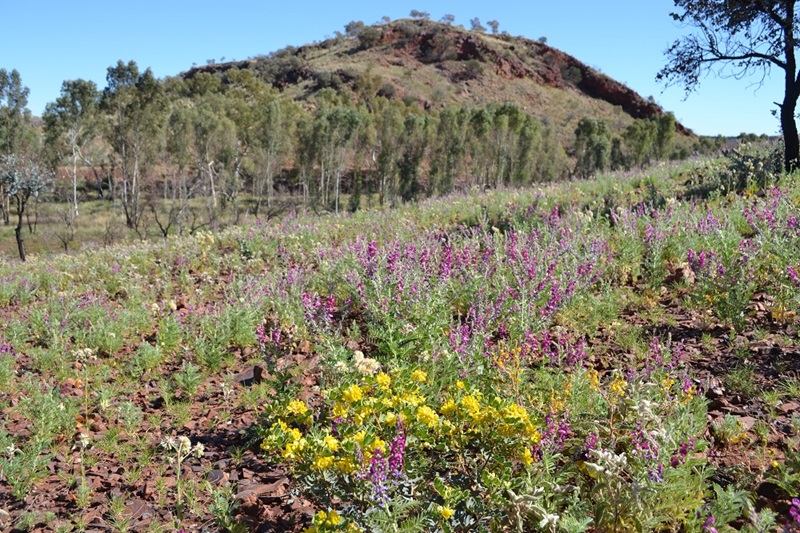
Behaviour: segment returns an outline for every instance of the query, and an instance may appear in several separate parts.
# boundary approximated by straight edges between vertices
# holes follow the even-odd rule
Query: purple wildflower
[[[402,477],[403,472],[406,437],[402,422],[398,417],[397,424],[397,433],[390,443],[390,448],[388,460],[389,473],[396,479]]]
[[[388,490],[387,479],[388,463],[380,449],[376,449],[371,459],[369,469],[366,478],[373,485],[373,498],[378,505],[382,507],[388,502]]]
[[[706,533],[718,533],[718,530],[714,526],[715,520],[713,515],[709,514],[706,519],[701,530]]]
[[[659,464],[655,469],[648,470],[648,478],[651,482],[655,483],[659,483],[663,482],[663,465]]]
[[[555,414],[551,413],[545,416],[544,426],[541,432],[541,440],[534,448],[534,455],[540,459],[545,452],[558,453],[562,450],[564,445],[571,434],[571,429],[565,413],[565,417],[557,420],[553,419]]]
[[[786,269],[787,274],[790,280],[796,288],[800,288],[800,277],[796,268],[792,266],[787,266]]]
[[[800,525],[800,498],[793,498],[791,507],[789,513],[796,523],[796,524]]]
[[[598,436],[593,433],[589,433],[585,439],[584,446],[586,450],[585,457],[587,460],[590,456],[590,452],[598,449]]]
[[[640,418],[637,422],[637,428],[631,432],[631,442],[633,446],[632,454],[650,460],[654,460],[658,458],[658,451],[648,437],[649,436],[643,426],[643,422]]]

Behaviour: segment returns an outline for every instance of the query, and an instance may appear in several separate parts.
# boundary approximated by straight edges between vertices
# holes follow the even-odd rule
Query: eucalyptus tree
[[[96,137],[98,122],[99,99],[100,95],[95,82],[80,79],[63,82],[60,95],[55,101],[47,105],[43,116],[46,144],[55,149],[58,160],[68,160],[71,175],[72,193],[70,208],[66,218],[67,225],[70,230],[74,228],[75,220],[78,215],[78,163],[87,161],[83,150]]]
[[[235,127],[235,150],[231,154],[222,183],[223,201],[232,205],[234,221],[239,219],[238,197],[244,186],[246,179],[252,176],[258,176],[257,163],[259,145],[264,139],[264,110],[278,98],[278,92],[259,78],[250,70],[234,69],[226,72],[223,87],[223,93],[225,101],[225,115]],[[276,157],[277,153],[273,149],[272,156]],[[277,144],[271,148],[277,149]]]
[[[30,112],[27,108],[29,92],[29,88],[22,84],[21,77],[16,69],[9,71],[0,68],[0,155],[10,155],[18,153],[24,140],[25,134],[30,118]]]
[[[464,107],[450,107],[440,111],[431,160],[431,172],[433,183],[431,193],[446,194],[452,192],[456,181],[463,168],[467,149],[468,131],[470,114],[468,109]]]
[[[294,157],[299,176],[299,185],[302,195],[303,205],[311,206],[313,196],[315,203],[321,193],[316,190],[316,181],[312,179],[315,165],[318,159],[318,147],[315,142],[316,134],[315,122],[312,116],[306,111],[302,111],[298,116],[296,122],[297,140],[295,144]]]
[[[154,197],[150,207],[156,223],[164,236],[168,236],[174,226],[178,234],[183,234],[190,213],[194,214],[190,201],[203,182],[202,178],[203,174],[197,170],[193,148],[195,144],[193,125],[194,107],[188,99],[174,101],[165,132],[164,175],[162,204],[160,209]],[[198,224],[192,224],[191,230],[195,230]],[[196,215],[192,218],[196,222]]]
[[[563,146],[559,141],[554,128],[545,122],[540,122],[536,119],[529,116],[520,134],[520,152],[532,151],[531,167],[520,165],[517,171],[520,173],[514,183],[528,184],[532,181],[552,181],[564,178],[568,173],[569,162]],[[536,148],[529,149],[528,146]]]
[[[676,131],[676,119],[672,113],[666,113],[655,119],[656,123],[655,157],[659,159],[665,159],[669,157]]]
[[[17,224],[15,228],[15,234],[20,260],[24,262],[26,258],[22,229],[24,217],[30,200],[37,197],[52,182],[52,173],[44,166],[32,159],[10,155],[5,155],[0,162],[0,179],[4,196],[13,201],[17,217]]]
[[[379,184],[378,188],[379,200],[382,206],[385,202],[393,206],[397,193],[397,175],[398,171],[397,164],[398,156],[402,143],[402,136],[404,125],[404,107],[402,103],[392,101],[375,116],[375,148],[373,152]]]
[[[470,128],[469,133],[470,161],[472,169],[472,178],[478,182],[470,185],[476,185],[482,188],[486,187],[488,183],[493,161],[492,152],[493,152],[490,140],[490,133],[493,129],[494,123],[494,117],[492,111],[486,107],[482,107],[473,111],[469,123]]]
[[[121,61],[107,69],[107,85],[101,97],[101,108],[108,116],[106,137],[116,159],[115,164],[121,173],[122,187],[121,196],[122,208],[128,227],[141,234],[140,226],[145,207],[142,191],[148,170],[155,160],[163,142],[163,132],[168,110],[168,103],[162,86],[149,68],[142,72],[134,61],[127,63]]]
[[[214,228],[219,222],[219,208],[224,207],[235,185],[228,183],[236,178],[235,174],[238,170],[239,154],[236,125],[226,113],[227,100],[220,94],[210,94],[197,101],[189,112],[192,144],[191,151],[197,173],[205,178],[202,181],[206,199],[206,206],[209,222]]]
[[[608,167],[610,159],[611,142],[610,133],[606,124],[602,119],[594,119],[585,117],[579,121],[575,131],[575,137],[576,173],[583,178],[588,178],[597,171],[603,171]]]
[[[642,167],[650,163],[655,154],[655,149],[658,132],[657,122],[650,120],[635,120],[632,124],[627,127],[623,135],[628,152],[627,160],[633,165],[637,165]]]
[[[404,202],[415,201],[422,191],[420,181],[421,168],[429,142],[430,123],[431,119],[426,115],[422,116],[414,114],[410,114],[405,117],[403,128],[403,143],[400,157],[397,164],[399,177],[399,190],[400,196]]]
[[[258,124],[257,147],[255,158],[257,164],[254,173],[253,193],[255,197],[255,204],[254,215],[258,216],[261,204],[265,201],[268,209],[273,208],[275,187],[274,178],[282,169],[284,159],[289,155],[293,147],[292,142],[296,134],[296,107],[292,102],[276,98],[264,107]]]
[[[21,149],[30,118],[30,112],[27,108],[29,89],[22,84],[21,77],[16,69],[9,71],[0,68],[0,156],[17,154]],[[5,194],[0,183],[0,208],[5,224],[10,224],[10,219],[9,195]]]
[[[492,134],[492,142],[494,161],[495,186],[510,185],[519,175],[521,169],[529,165],[530,152],[535,149],[533,144],[529,147],[524,146],[523,129],[527,127],[537,129],[538,121],[523,111],[519,106],[512,104],[503,104],[499,106],[492,106],[494,118]]]
[[[338,214],[341,186],[341,181],[348,159],[351,155],[352,141],[357,138],[357,132],[362,122],[362,118],[357,109],[349,106],[338,106],[330,110],[324,112],[317,118],[322,122],[320,130],[322,134],[320,139],[322,151],[323,165],[327,162],[328,167],[334,178],[333,191],[333,203],[334,211]]]

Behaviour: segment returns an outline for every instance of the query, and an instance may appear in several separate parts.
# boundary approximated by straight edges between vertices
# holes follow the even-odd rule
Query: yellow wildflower
[[[451,399],[450,399],[441,406],[440,411],[443,415],[448,416],[452,415],[457,409],[455,402]]]
[[[416,406],[424,403],[425,399],[421,396],[417,394],[407,394],[402,397],[402,402],[412,406]]]
[[[396,414],[392,412],[387,412],[384,419],[385,424],[389,426],[393,426],[396,425],[397,421],[397,416]]]
[[[425,405],[423,405],[417,409],[416,415],[419,422],[425,424],[429,427],[434,427],[438,423],[439,417],[434,410]]]
[[[564,403],[562,398],[559,393],[554,390],[551,390],[550,408],[551,412],[560,412],[564,410]]]
[[[318,456],[313,462],[312,467],[317,470],[323,471],[328,469],[332,466],[334,462],[334,458],[330,456]]]
[[[416,369],[411,375],[411,379],[420,382],[425,382],[427,379],[427,374],[423,371],[419,369]]]
[[[525,433],[530,440],[535,444],[539,443],[541,440],[541,435],[533,424],[527,423],[525,427]]]
[[[332,412],[333,412],[334,417],[338,418],[342,418],[346,416],[348,412],[348,407],[344,404],[336,403],[333,408]]]
[[[465,389],[465,385],[463,381],[459,380],[456,383],[456,387],[461,390]]]
[[[291,460],[299,459],[302,452],[306,446],[307,442],[304,438],[293,442],[287,443],[282,453],[283,458]]]
[[[510,424],[504,423],[499,426],[498,431],[501,436],[506,437],[510,437],[514,435],[515,431],[515,427]]]
[[[438,508],[439,513],[442,517],[443,519],[448,520],[451,518],[454,513],[454,510],[446,506],[441,506],[441,504]]]
[[[615,395],[621,397],[625,397],[625,388],[628,384],[626,380],[618,373],[616,373],[609,386],[610,392]]]
[[[335,462],[335,468],[339,473],[346,474],[353,474],[356,470],[356,466],[354,462],[351,458],[344,458]]]
[[[329,450],[333,452],[337,451],[339,447],[339,441],[334,437],[330,435],[326,435],[323,440],[324,447]]]
[[[327,522],[329,525],[334,526],[338,525],[341,523],[342,519],[336,510],[332,510],[328,513]]]
[[[683,391],[682,396],[679,402],[684,405],[689,403],[697,394],[694,384],[689,387]]]
[[[507,406],[503,410],[503,417],[512,421],[528,421],[528,415],[527,410],[523,407],[515,403]]]
[[[300,440],[302,436],[302,432],[297,428],[292,428],[289,432],[289,434],[292,439],[292,440],[296,441]]]
[[[304,402],[300,400],[293,400],[288,404],[286,409],[289,414],[299,416],[303,415],[308,412],[308,408]]]
[[[389,375],[381,371],[376,377],[376,381],[382,388],[387,389],[389,388],[391,383],[391,379]]]
[[[594,369],[589,369],[586,374],[586,377],[588,381],[590,388],[595,391],[599,390],[599,373]]]
[[[375,438],[375,439],[369,447],[371,451],[375,451],[373,450],[380,449],[381,451],[385,451],[386,444],[383,440],[378,437]]]
[[[480,410],[480,403],[473,395],[469,395],[462,398],[460,402],[463,407],[472,414]]]
[[[363,392],[361,388],[357,385],[354,384],[349,387],[343,391],[343,399],[349,403],[353,403],[361,400],[363,396]]]
[[[319,526],[320,525],[324,525],[324,524],[327,520],[327,513],[324,511],[320,510],[314,517],[312,520],[312,524]]]
[[[366,431],[362,430],[354,434],[352,438],[357,443],[361,444],[366,436]]]
[[[534,461],[530,448],[526,447],[522,453],[521,457],[520,458],[522,462],[526,467],[531,466],[534,462]]]

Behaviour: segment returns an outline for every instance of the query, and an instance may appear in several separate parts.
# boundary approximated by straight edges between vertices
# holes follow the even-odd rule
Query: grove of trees
[[[56,201],[61,229],[57,236],[66,251],[71,245],[82,213],[80,203],[89,197],[113,202],[128,229],[141,237],[154,232],[166,236],[239,222],[244,213],[265,220],[292,206],[335,212],[376,205],[393,206],[432,195],[445,195],[458,188],[520,186],[576,175],[584,177],[605,169],[642,165],[655,158],[668,157],[675,124],[670,114],[659,120],[635,121],[622,137],[612,139],[603,121],[585,118],[578,124],[574,145],[563,146],[548,122],[511,103],[426,109],[416,101],[393,97],[394,92],[368,69],[352,82],[353,92],[336,85],[318,89],[312,97],[302,102],[286,98],[259,71],[230,69],[160,80],[134,63],[120,61],[107,69],[105,88],[81,79],[64,81],[59,97],[47,106],[40,126],[34,127],[27,106],[27,90],[16,71],[0,70],[0,154],[4,159],[0,189],[4,222],[9,225],[12,213],[21,218],[30,199]],[[349,33],[356,39],[365,29],[352,23]],[[24,258],[21,234],[17,232],[20,254]]]

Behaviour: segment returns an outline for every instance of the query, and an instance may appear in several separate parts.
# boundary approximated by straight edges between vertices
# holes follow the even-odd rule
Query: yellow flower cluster
[[[385,390],[389,389],[391,384],[391,380],[390,376],[385,373],[381,372],[375,378],[376,383]]]
[[[439,421],[439,417],[434,410],[425,404],[417,409],[416,416],[417,420],[421,423],[426,425],[430,428],[435,427]]]
[[[446,506],[439,505],[438,507],[438,511],[441,516],[444,520],[448,520],[453,516],[454,512],[454,510]]]
[[[628,384],[619,372],[615,373],[613,378],[609,385],[609,390],[611,394],[620,398],[624,397],[626,394],[625,390]]]
[[[354,384],[345,390],[344,389],[342,396],[345,401],[349,403],[355,403],[363,398],[363,392],[361,388],[357,385]]]
[[[305,530],[305,533],[317,533],[332,527],[335,527],[341,524],[343,520],[336,510],[332,510],[328,512],[320,510],[314,517],[312,520],[312,527]]]
[[[599,373],[593,367],[586,372],[586,377],[590,387],[593,391],[598,391],[600,387]]]
[[[355,382],[344,382],[323,395],[329,403],[319,407],[319,418],[311,419],[309,406],[299,400],[293,400],[277,411],[286,415],[273,423],[262,443],[264,451],[279,453],[293,469],[304,474],[347,476],[368,469],[372,458],[379,449],[385,456],[389,448],[389,441],[395,437],[398,421],[402,421],[405,432],[410,437],[406,442],[405,456],[410,457],[443,444],[456,454],[474,449],[488,450],[499,459],[527,467],[535,462],[530,448],[542,439],[529,409],[520,404],[498,396],[486,397],[478,390],[460,381],[442,391],[421,368],[363,375]],[[446,506],[441,516],[448,520],[454,511]],[[334,434],[329,424],[329,420],[336,420]]]
[[[427,379],[427,374],[423,371],[419,369],[417,369],[412,372],[411,377],[412,380],[416,381],[421,383],[426,381]]]
[[[302,452],[306,449],[308,442],[305,438],[299,436],[300,431],[296,429],[292,429],[292,440],[286,444],[282,453],[283,458],[291,460],[297,460],[301,459]],[[296,439],[294,435],[298,435]]]
[[[308,412],[308,408],[304,402],[300,400],[294,400],[288,404],[286,409],[288,414],[298,416],[302,416]]]

